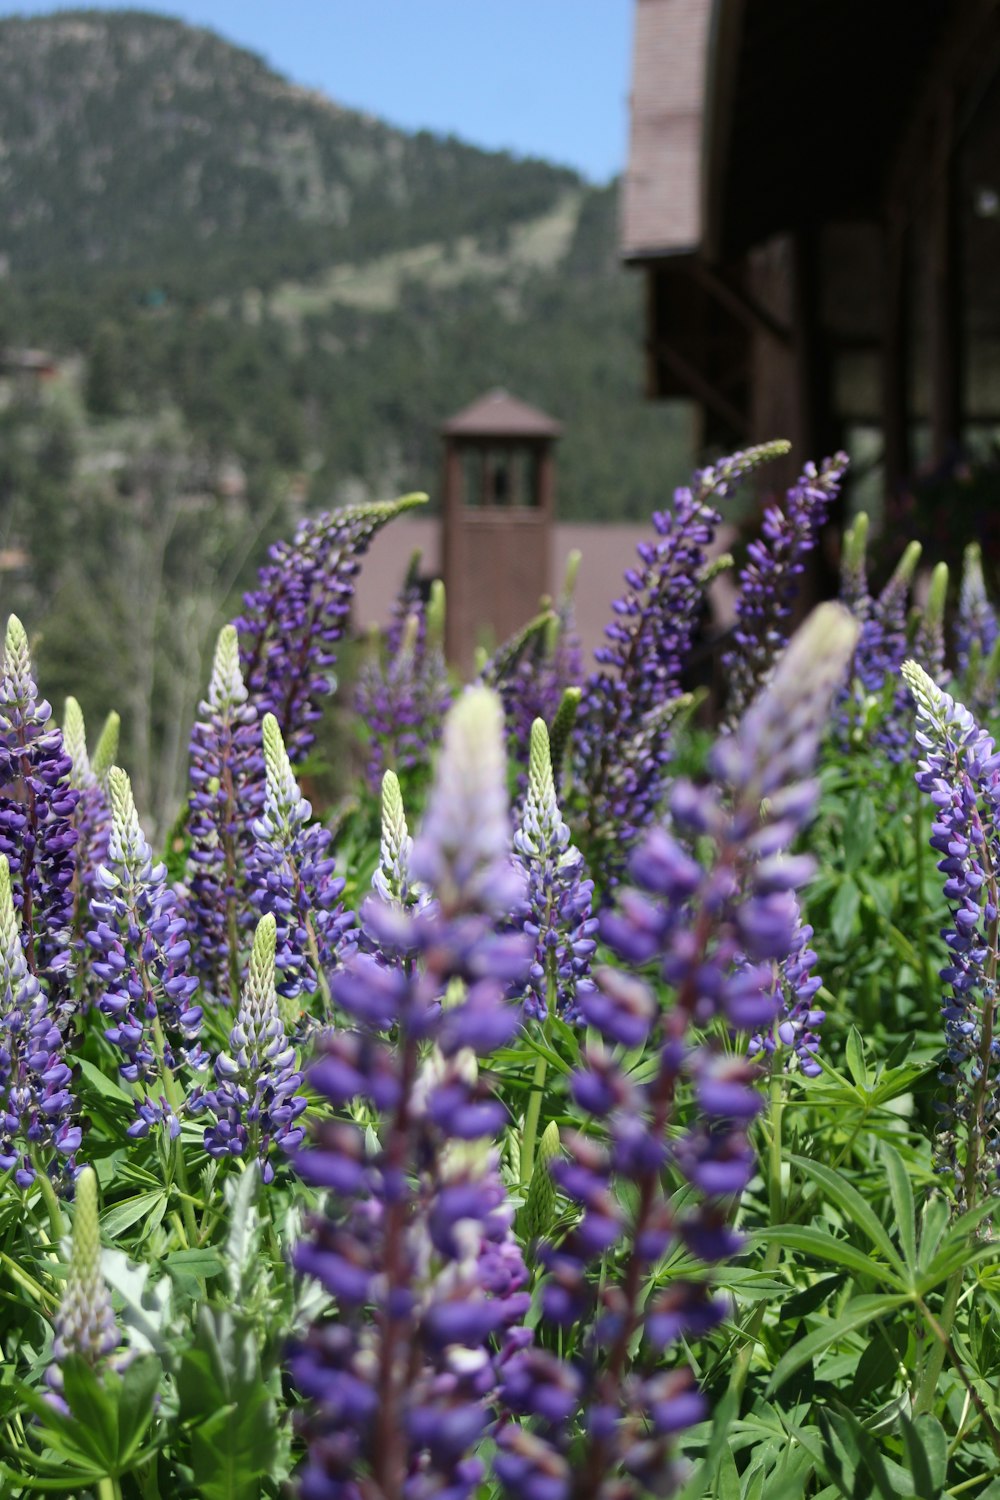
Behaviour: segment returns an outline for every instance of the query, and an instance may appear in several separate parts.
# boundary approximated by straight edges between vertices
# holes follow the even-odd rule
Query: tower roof
[[[563,425],[540,410],[510,395],[505,390],[497,388],[489,392],[462,409],[442,424],[441,433],[446,436],[525,438],[558,438],[563,432]]]

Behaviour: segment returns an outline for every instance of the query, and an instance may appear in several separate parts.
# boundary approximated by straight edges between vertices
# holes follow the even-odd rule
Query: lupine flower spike
[[[263,810],[253,824],[253,845],[246,861],[251,900],[261,914],[273,913],[277,923],[277,989],[287,999],[308,998],[320,990],[327,1001],[326,975],[354,945],[344,937],[354,927],[354,914],[344,910],[340,898],[345,881],[335,873],[330,834],[320,823],[311,822],[312,808],[297,784],[276,718],[266,713],[262,725],[266,788]]]
[[[361,722],[365,725],[368,742],[367,777],[373,791],[378,789],[383,771],[390,766],[410,784],[417,772],[427,768],[431,749],[439,742],[443,718],[451,698],[443,650],[444,612],[444,587],[437,579],[431,586],[429,599],[425,602],[417,571],[421,553],[414,555],[383,644],[377,631],[360,673],[354,702]]]
[[[914,640],[914,658],[919,660],[931,677],[940,684],[947,680],[945,661],[945,612],[949,579],[949,571],[947,563],[939,562],[933,570],[927,597],[920,618]]]
[[[36,977],[31,973],[21,943],[13,900],[10,870],[6,856],[0,854],[0,1170],[13,1172],[15,1185],[27,1189],[34,1181],[38,1165],[54,1175],[61,1170],[72,1179],[73,1157],[82,1140],[80,1125],[73,1119],[72,1077],[60,1031],[51,1019],[47,999]]]
[[[981,549],[978,543],[972,541],[965,549],[958,615],[956,623],[956,653],[959,669],[963,675],[969,670],[975,656],[981,663],[989,657],[1000,635],[1000,624],[995,610],[988,597],[983,571]]]
[[[903,761],[911,741],[909,725],[910,713],[900,689],[899,674],[907,653],[907,602],[913,577],[921,555],[920,543],[911,542],[878,597],[870,602],[855,655],[853,674],[856,685],[855,717],[867,718],[870,711],[875,710],[874,743],[892,764]]]
[[[1000,1167],[1000,1123],[998,1119],[997,999],[1000,844],[1000,756],[991,737],[978,725],[970,712],[933,681],[918,663],[907,660],[902,671],[917,708],[916,740],[924,753],[916,774],[917,783],[935,806],[930,845],[942,856],[937,867],[945,876],[944,891],[951,908],[952,924],[942,932],[950,954],[940,976],[950,989],[942,1008],[947,1048],[941,1077],[948,1086],[948,1123],[939,1140],[942,1166],[952,1173],[959,1207],[971,1207],[980,1195],[995,1195]]]
[[[483,679],[499,691],[503,702],[507,727],[509,757],[518,770],[518,785],[522,794],[526,786],[532,723],[539,717],[549,726],[554,722],[566,691],[579,688],[585,676],[582,648],[576,626],[574,596],[582,555],[573,549],[567,559],[562,592],[557,602],[539,616],[539,629],[515,639],[519,649],[503,648],[483,672]]]
[[[577,997],[590,988],[590,960],[596,945],[597,920],[591,913],[593,882],[586,878],[582,857],[571,843],[569,829],[560,814],[553,777],[548,732],[543,721],[537,718],[532,726],[528,789],[519,829],[515,834],[514,846],[528,879],[528,909],[523,928],[534,944],[534,958],[524,999],[526,1015],[544,1021],[551,1010],[569,1021],[578,1017]]]
[[[111,814],[107,791],[107,778],[117,745],[119,725],[118,714],[110,714],[97,748],[93,765],[88,754],[83,713],[76,699],[68,696],[65,704],[63,733],[65,746],[71,762],[69,781],[79,797],[72,819],[77,836],[73,885],[72,946],[76,959],[75,984],[81,1004],[85,1005],[95,998],[93,981],[83,957],[86,952],[86,930],[90,926],[92,903],[103,895],[98,871],[106,863],[111,829]]]
[[[76,833],[74,818],[79,794],[70,783],[71,762],[59,729],[48,727],[51,706],[39,697],[33,676],[26,634],[20,620],[12,614],[7,624],[0,694],[0,852],[8,858],[14,887],[14,900],[21,917],[21,938],[30,971],[46,978],[54,1014],[60,1018],[72,1006],[67,982],[70,963]]]
[[[104,898],[93,907],[97,925],[87,936],[97,955],[92,968],[104,987],[98,1004],[110,1023],[104,1035],[121,1052],[120,1075],[125,1082],[138,1086],[137,1118],[128,1133],[142,1137],[155,1124],[164,1124],[173,1138],[179,1134],[183,1088],[174,1075],[181,1066],[203,1067],[206,1060],[199,1041],[203,1013],[193,1000],[198,980],[188,972],[187,928],[162,864],[153,864],[152,853],[140,827],[128,775],[116,766],[109,773],[112,824],[107,863],[101,870]]]
[[[100,786],[106,790],[110,771],[117,760],[120,731],[120,717],[117,712],[111,711],[108,715],[98,740],[91,763],[94,776]]]
[[[201,704],[190,742],[190,866],[188,911],[195,966],[207,994],[217,1001],[237,1001],[240,993],[241,965],[240,917],[246,898],[246,862],[252,843],[251,823],[262,811],[265,789],[264,763],[257,712],[250,703],[240,668],[238,638],[234,627],[228,624],[219,633],[207,695]]]
[[[626,572],[627,593],[613,605],[615,621],[605,629],[608,643],[596,652],[600,667],[586,681],[573,741],[572,774],[577,835],[591,869],[602,869],[607,884],[613,884],[638,833],[649,824],[663,798],[669,763],[669,743],[674,712],[670,703],[682,693],[681,679],[700,620],[710,562],[708,552],[722,517],[715,507],[753,469],[788,450],[789,444],[778,441],[737,454],[694,475],[691,485],[676,492],[672,511],[653,514],[656,539],[639,547],[639,566]]]
[[[722,656],[729,696],[728,713],[734,724],[766,677],[787,639],[787,627],[807,559],[816,546],[848,464],[847,453],[840,452],[818,466],[810,462],[785,498],[784,507],[770,506],[765,510],[761,536],[750,543],[746,562],[740,573],[733,647]]]
[[[257,1158],[265,1184],[273,1180],[272,1143],[287,1153],[300,1146],[304,1133],[298,1121],[307,1104],[299,1092],[303,1076],[297,1071],[295,1051],[288,1043],[279,1011],[275,985],[276,922],[270,913],[258,922],[238,1014],[230,1036],[230,1053],[218,1055],[215,1064],[216,1087],[191,1096],[191,1113],[211,1112],[215,1120],[205,1128],[204,1149],[214,1158],[251,1154]]]
[[[268,711],[275,715],[292,759],[300,761],[315,739],[314,725],[321,715],[321,703],[335,688],[335,648],[346,628],[361,558],[377,532],[394,517],[427,501],[426,494],[411,494],[393,502],[350,507],[304,520],[291,543],[280,542],[270,548],[270,562],[260,569],[257,589],[245,595],[243,615],[234,622],[239,634],[243,675],[251,702],[261,717]]]
[[[108,1289],[100,1268],[100,1240],[96,1175],[89,1165],[80,1172],[76,1184],[71,1257],[66,1282],[56,1317],[53,1360],[46,1373],[46,1382],[53,1394],[50,1398],[58,1407],[68,1410],[61,1396],[63,1386],[63,1363],[71,1356],[79,1356],[95,1371],[121,1368],[122,1360],[114,1357],[122,1341]]]
[[[788,960],[797,939],[795,889],[810,874],[810,862],[784,852],[809,815],[818,790],[809,778],[828,710],[856,643],[857,627],[840,605],[816,609],[780,658],[768,686],[751,705],[737,731],[717,742],[710,765],[715,785],[676,784],[671,799],[674,833],[657,830],[635,849],[628,868],[634,889],[623,891],[619,911],[606,914],[601,933],[622,958],[635,965],[653,965],[674,996],[667,1009],[640,975],[599,969],[596,990],[580,1002],[584,1017],[603,1042],[588,1051],[572,1082],[573,1096],[590,1124],[586,1135],[562,1134],[568,1156],[555,1164],[555,1179],[582,1214],[567,1238],[538,1252],[549,1274],[542,1288],[542,1312],[583,1350],[572,1365],[539,1347],[514,1355],[505,1370],[503,1394],[512,1414],[535,1419],[531,1431],[512,1420],[499,1432],[495,1468],[508,1493],[529,1500],[593,1500],[610,1492],[622,1498],[670,1491],[672,1437],[705,1414],[705,1403],[676,1347],[683,1338],[708,1331],[726,1312],[705,1281],[675,1281],[643,1302],[651,1268],[678,1243],[707,1264],[727,1258],[741,1245],[727,1208],[754,1174],[747,1127],[762,1107],[752,1064],[725,1045],[731,1034],[769,1028],[778,1018],[772,965]],[[640,1081],[622,1066],[620,1048],[641,1047],[660,1060]],[[667,1174],[693,1187],[696,1199],[681,1209],[665,1188]],[[677,841],[681,833],[715,855],[704,865]],[[591,1276],[597,1265],[623,1267],[617,1275]]]
[[[403,910],[426,897],[426,893],[411,882],[409,868],[412,850],[412,840],[409,834],[399,781],[394,772],[388,769],[382,779],[380,858],[372,879],[372,887],[387,905],[394,905]]]
[[[1000,678],[1000,622],[987,594],[982,565],[981,550],[978,543],[971,543],[966,547],[955,638],[957,662],[974,712],[989,713],[995,702],[997,682]]]
[[[442,753],[425,823],[411,855],[411,874],[431,886],[435,900],[409,914],[373,896],[363,914],[401,954],[420,955],[419,964],[391,966],[361,952],[333,977],[334,998],[358,1028],[327,1033],[309,1079],[336,1113],[316,1125],[313,1146],[296,1163],[305,1180],[330,1190],[329,1208],[294,1254],[296,1268],[319,1279],[336,1304],[336,1318],[316,1325],[291,1360],[292,1375],[310,1404],[304,1430],[310,1453],[299,1484],[303,1500],[346,1500],[369,1491],[387,1500],[471,1497],[485,1472],[474,1454],[496,1419],[496,1386],[503,1361],[525,1336],[516,1326],[529,1306],[526,1270],[511,1231],[511,1218],[490,1140],[505,1115],[480,1077],[475,1056],[511,1039],[518,1021],[506,991],[524,975],[528,957],[522,936],[495,937],[495,925],[509,922],[524,885],[511,863],[500,703],[487,689],[472,689],[459,699],[446,721]],[[375,1124],[367,1133],[343,1115],[360,1107]],[[405,846],[397,818],[392,844]]]
[[[871,604],[868,588],[866,557],[869,528],[869,516],[864,512],[859,512],[844,533],[841,562],[840,601],[853,613],[861,624],[866,620]]]

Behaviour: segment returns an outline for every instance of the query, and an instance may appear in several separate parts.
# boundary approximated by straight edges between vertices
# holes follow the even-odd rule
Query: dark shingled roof
[[[476,400],[443,423],[440,431],[446,436],[524,438],[558,438],[563,430],[562,425],[543,412],[512,396],[502,389],[495,389]]]

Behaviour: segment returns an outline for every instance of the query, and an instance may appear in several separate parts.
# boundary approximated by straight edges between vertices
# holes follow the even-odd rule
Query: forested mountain
[[[44,18],[0,20],[0,586],[38,630],[40,659],[77,678],[48,682],[50,692],[89,685],[94,709],[129,706],[132,761],[143,793],[142,763],[182,719],[202,664],[198,653],[223,600],[295,508],[439,485],[439,422],[485,389],[502,384],[565,422],[558,467],[561,514],[614,519],[648,515],[688,465],[688,428],[679,413],[641,400],[640,284],[616,263],[616,188],[594,188],[567,169],[420,133],[412,136],[287,83],[256,57],[203,30],[140,12],[63,11]],[[173,632],[173,679],[155,651]],[[109,561],[135,576],[108,580]],[[157,546],[143,550],[152,524]]]
[[[196,443],[248,465],[252,487],[267,485],[276,470],[320,475],[321,488],[433,486],[437,476],[436,423],[492,384],[507,384],[566,421],[562,511],[578,515],[638,514],[658,497],[677,465],[677,422],[640,401],[638,284],[621,271],[614,256],[615,189],[591,189],[569,170],[422,134],[408,135],[287,83],[256,57],[206,31],[140,12],[66,11],[48,17],[0,21],[0,269],[0,340],[83,356],[83,393],[90,418],[113,418],[177,408]]]

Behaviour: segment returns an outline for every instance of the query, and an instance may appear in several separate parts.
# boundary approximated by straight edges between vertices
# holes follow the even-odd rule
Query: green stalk
[[[768,1148],[768,1191],[770,1224],[773,1228],[784,1222],[784,1198],[781,1179],[782,1167],[782,1140],[784,1101],[783,1087],[784,1077],[776,1053],[772,1053],[769,1092],[771,1133]],[[739,1397],[742,1393],[748,1377],[754,1349],[759,1337],[766,1310],[766,1302],[760,1301],[743,1330],[746,1341],[735,1357],[729,1389]],[[762,1268],[765,1273],[776,1271],[780,1260],[781,1250],[779,1241],[771,1241],[767,1247]]]
[[[963,1181],[965,1208],[971,1209],[975,1204],[979,1182],[979,1149],[986,1135],[985,1107],[988,1092],[991,1086],[990,1065],[996,1017],[996,983],[1000,934],[1000,919],[994,919],[989,928],[984,1010],[981,1018],[979,1051],[980,1069],[969,1113]],[[940,1321],[927,1318],[937,1341],[930,1349],[916,1398],[915,1413],[931,1412],[946,1353],[952,1356],[975,1401],[977,1397],[959,1363],[950,1338],[964,1282],[965,1268],[960,1267],[952,1275],[947,1285]],[[997,903],[998,893],[995,872],[989,869],[990,902]]]
[[[547,1059],[539,1054],[536,1060],[531,1093],[525,1115],[520,1155],[521,1185],[525,1192],[530,1184],[533,1169],[540,1112],[547,1070]],[[554,951],[550,950],[546,956],[546,1018],[542,1030],[543,1041],[548,1045],[549,1039],[548,1017],[554,1013],[557,1001],[557,992]]]
[[[189,1244],[193,1247],[200,1243],[183,1151],[182,1137],[180,1133],[172,1143],[174,1162],[174,1175],[182,1191],[181,1207]],[[172,1071],[165,1061],[165,1040],[160,1020],[158,1016],[153,1023],[154,1045],[165,1095],[172,1110],[179,1120],[182,1114],[184,1101]]]
[[[109,1476],[104,1476],[98,1482],[98,1492],[99,1500],[122,1500],[122,1493],[120,1485],[116,1478]]]
[[[67,1225],[54,1189],[46,1171],[36,1162],[36,1178],[47,1212],[53,1245],[58,1247],[67,1234]]]
[[[921,984],[925,1013],[929,1018],[934,1002],[934,995],[927,941],[926,924],[924,920],[925,900],[925,870],[926,854],[923,835],[923,813],[922,794],[914,780],[912,790],[914,801],[913,823],[915,842],[915,879],[918,917],[917,924],[917,934]]]
[[[522,1138],[521,1153],[521,1185],[526,1190],[530,1183],[533,1169],[540,1109],[547,1069],[547,1059],[539,1055],[536,1060],[531,1093],[525,1115]]]

